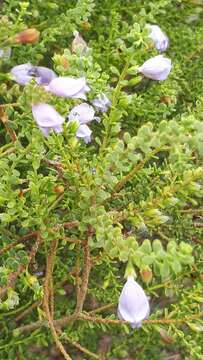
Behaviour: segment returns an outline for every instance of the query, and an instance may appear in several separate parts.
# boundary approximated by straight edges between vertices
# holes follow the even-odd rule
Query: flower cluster
[[[47,67],[39,66],[35,66],[30,63],[18,65],[11,69],[12,78],[21,85],[25,85],[34,79],[38,85],[42,85],[46,91],[58,96],[73,99],[78,99],[87,100],[87,94],[90,90],[85,77],[76,78],[68,76],[57,76],[55,72]],[[34,119],[45,136],[49,135],[51,129],[58,133],[62,131],[62,125],[65,120],[52,106],[44,103],[39,103],[37,104],[33,104],[32,109]],[[69,122],[76,121],[78,125],[76,136],[83,139],[87,143],[91,141],[91,131],[87,124],[94,120],[99,120],[99,118],[95,116],[95,111],[93,107],[86,103],[82,103],[82,104],[75,106],[67,117]],[[165,80],[169,75],[171,68],[171,60],[162,55],[158,55],[146,61],[143,65],[138,68],[138,71],[148,78],[155,80]],[[150,32],[149,37],[153,40],[156,47],[159,51],[165,51],[169,43],[168,38],[157,25],[148,25]],[[105,94],[102,93],[92,101],[92,104],[96,110],[105,113],[112,104]],[[73,47],[72,51],[76,53],[78,48],[82,49],[83,52],[87,51],[87,45],[78,32],[74,32],[74,38],[72,46]]]
[[[86,93],[90,91],[90,89],[86,82],[85,77],[78,78],[70,77],[58,77],[54,71],[48,68],[40,66],[34,66],[30,63],[18,65],[11,69],[12,78],[21,85],[25,85],[34,79],[38,85],[42,85],[46,91],[58,96],[73,99],[80,99],[87,100]],[[32,104],[32,110],[33,116],[37,124],[44,135],[44,136],[48,136],[51,130],[53,130],[57,133],[62,132],[62,125],[66,120],[56,111],[54,107],[45,103]],[[97,117],[95,117],[95,111],[93,107],[85,102],[74,107],[73,108],[67,117],[69,122],[76,121],[78,125],[76,136],[88,143],[91,141],[91,131],[87,124],[94,120],[101,120]],[[110,100],[106,96],[105,94],[101,94],[96,98],[92,102],[96,110],[103,112],[107,111],[111,104]]]

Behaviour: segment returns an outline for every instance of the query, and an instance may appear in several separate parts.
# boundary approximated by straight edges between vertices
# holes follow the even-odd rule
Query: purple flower
[[[9,59],[11,55],[11,48],[7,48],[5,49],[0,49],[0,58],[5,59]]]
[[[76,120],[81,124],[85,124],[91,122],[94,118],[95,111],[94,111],[93,107],[85,103],[82,103],[82,104],[75,106],[71,111],[68,116],[69,121],[73,121]]]
[[[54,71],[48,68],[39,66],[34,66],[30,63],[26,63],[26,64],[17,65],[11,69],[11,73],[14,80],[21,85],[25,85],[31,81],[32,79],[36,79],[37,84],[41,85],[44,84],[49,84],[50,81],[57,77],[57,76],[54,72]]]
[[[147,297],[144,291],[140,285],[134,280],[133,276],[129,276],[123,288],[119,299],[118,310],[118,316],[120,320],[125,320],[130,322],[132,328],[140,327],[143,320],[149,316],[150,310],[149,302]]]
[[[46,137],[48,136],[50,131],[53,130],[57,133],[63,132],[62,131],[62,125],[65,120],[52,106],[44,103],[39,103],[32,106],[32,110],[33,116],[36,122],[40,129]]]
[[[103,113],[107,112],[109,107],[111,106],[111,102],[104,93],[101,93],[97,98],[93,99],[92,103],[97,109],[97,110],[102,112]]]
[[[86,144],[90,142],[91,142],[91,134],[92,132],[89,127],[85,124],[81,124],[81,126],[80,124],[76,133],[76,135],[79,139],[83,139]]]
[[[158,55],[144,62],[144,64],[138,68],[138,71],[142,73],[145,77],[155,80],[165,80],[168,76],[171,70],[172,64],[171,65],[171,60],[167,58],[162,55]]]
[[[52,80],[46,88],[46,90],[58,96],[60,96],[72,98],[80,98],[86,100],[86,96],[85,93],[91,90],[90,89],[86,84],[86,80],[85,77],[80,78],[66,77],[59,77],[57,78]]]
[[[146,26],[148,27],[150,31],[149,38],[154,42],[155,46],[158,51],[162,52],[166,50],[169,44],[169,40],[167,36],[161,29],[158,25],[150,25],[150,24]]]

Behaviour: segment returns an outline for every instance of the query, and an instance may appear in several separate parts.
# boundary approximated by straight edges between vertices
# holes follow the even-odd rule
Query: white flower
[[[58,133],[62,132],[62,125],[65,120],[51,105],[44,103],[39,103],[32,106],[32,110],[33,116],[36,122],[43,134],[47,137],[49,134],[50,130],[54,130],[57,134]]]
[[[95,112],[92,106],[89,105],[85,103],[82,103],[82,104],[75,106],[71,111],[68,116],[69,121],[77,120],[80,124],[85,124],[91,122],[94,118]]]
[[[150,31],[149,38],[154,42],[155,46],[158,51],[162,52],[166,50],[169,44],[169,40],[167,36],[161,29],[158,25],[149,25],[151,24],[147,25],[147,26],[151,32]]]
[[[162,55],[158,55],[144,62],[144,64],[138,68],[138,71],[142,73],[145,77],[155,80],[165,80],[168,76],[171,70],[172,64],[171,65],[171,60],[167,58]]]
[[[144,291],[140,285],[134,280],[133,276],[129,276],[123,288],[119,299],[118,310],[118,315],[119,319],[129,321],[132,328],[140,327],[143,320],[149,316],[150,310],[149,302],[147,297]]]
[[[90,88],[87,86],[85,77],[80,78],[66,77],[57,77],[50,82],[48,86],[45,87],[47,91],[49,91],[54,94],[58,96],[61,96],[71,98],[78,98],[86,100],[86,92],[90,91]]]
[[[108,111],[108,109],[111,105],[111,102],[104,93],[101,93],[97,98],[93,99],[92,103],[98,110],[99,111],[103,112],[103,113]]]

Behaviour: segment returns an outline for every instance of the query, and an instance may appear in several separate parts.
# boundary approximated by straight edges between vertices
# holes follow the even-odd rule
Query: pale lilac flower
[[[101,93],[97,98],[93,99],[92,103],[97,109],[97,110],[102,112],[103,113],[107,112],[109,107],[111,106],[111,102],[108,98],[104,93]]]
[[[76,133],[76,136],[81,139],[83,139],[86,144],[90,142],[91,142],[91,135],[92,131],[90,129],[86,124],[81,124],[81,126],[80,124]]]
[[[158,55],[144,62],[144,64],[138,68],[138,71],[142,73],[145,77],[155,80],[165,80],[168,76],[171,70],[172,65],[170,59],[165,57],[162,55]]]
[[[38,85],[46,85],[50,83],[53,79],[57,78],[57,76],[54,71],[46,67],[38,66],[33,66],[31,70],[29,70],[29,75],[31,75],[33,79],[34,78],[35,78]]]
[[[39,66],[34,66],[30,63],[26,63],[26,64],[17,65],[11,69],[11,73],[12,75],[14,80],[21,85],[25,85],[31,81],[33,79],[37,80],[35,81],[40,85],[45,84],[49,84],[49,82],[53,79],[57,77],[57,76],[54,72],[54,71],[48,68]]]
[[[62,124],[63,124],[65,120],[51,105],[44,103],[37,103],[39,104],[35,104],[32,106],[32,110],[33,116],[37,124],[42,132],[46,137],[48,136],[50,131],[53,130],[57,133],[63,132],[62,131]]]
[[[9,59],[11,55],[11,48],[7,48],[5,49],[0,49],[0,58],[5,59]]]
[[[149,25],[151,24],[147,25],[150,31],[149,38],[153,41],[155,46],[158,51],[162,52],[166,50],[169,44],[169,40],[167,36],[161,29],[158,25]]]
[[[59,77],[57,78],[52,80],[46,88],[46,90],[58,96],[61,96],[71,98],[78,98],[86,100],[86,96],[85,93],[91,90],[90,89],[87,85],[85,77],[80,78],[66,77]]]
[[[148,299],[144,291],[140,285],[134,280],[133,276],[128,276],[127,281],[124,286],[121,293],[119,300],[118,309],[118,316],[120,320],[125,320],[130,322],[132,328],[141,327],[142,321],[148,317],[150,312],[150,308]]]
[[[80,124],[85,124],[91,122],[94,118],[95,112],[92,106],[89,105],[85,103],[83,103],[73,107],[73,108],[69,114],[68,117],[69,121],[77,120]]]

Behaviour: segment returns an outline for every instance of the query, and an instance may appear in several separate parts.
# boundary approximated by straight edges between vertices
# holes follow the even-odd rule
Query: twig
[[[44,298],[43,302],[46,315],[52,335],[57,347],[59,350],[63,355],[66,360],[72,360],[68,353],[66,351],[63,345],[59,339],[58,335],[56,331],[53,318],[51,312],[53,312],[53,298],[52,300],[51,311],[50,313],[49,304],[50,294],[49,285],[50,287],[50,282],[52,282],[52,276],[54,265],[54,261],[57,248],[58,244],[58,240],[54,239],[52,242],[51,246],[50,253],[47,257],[47,264],[45,281],[44,286]]]
[[[200,313],[192,315],[188,317],[177,319],[170,319],[166,318],[160,319],[153,319],[145,320],[143,321],[143,325],[164,324],[179,324],[186,323],[189,321],[203,317],[203,312],[200,312]],[[89,316],[85,314],[82,314],[78,316],[78,320],[89,321],[91,322],[107,324],[112,325],[116,325],[129,324],[129,322],[128,321],[109,319],[104,319],[100,317],[95,317]],[[28,332],[35,330],[43,326],[47,326],[47,325],[46,321],[37,321],[37,322],[17,328],[16,330],[21,333]],[[71,316],[64,317],[60,319],[53,322],[55,326],[59,327],[63,327],[70,323],[73,319],[73,315],[69,315]]]
[[[86,297],[88,286],[89,277],[91,266],[90,252],[88,242],[87,240],[84,245],[84,266],[82,278],[82,284],[79,290],[79,291],[77,299],[77,303],[75,312],[75,316],[77,313],[77,315],[81,313],[82,311],[84,302]]]
[[[65,337],[69,343],[75,347],[80,351],[95,359],[100,360],[102,359],[99,356],[92,352],[87,349],[79,344],[78,342],[74,341],[66,335]]]
[[[17,278],[26,268],[30,263],[32,259],[33,258],[34,258],[37,252],[39,246],[42,240],[40,233],[38,231],[37,235],[37,239],[30,252],[28,260],[28,264],[25,265],[21,263],[16,272],[11,273],[9,276],[8,283],[4,287],[0,288],[0,298],[4,296],[9,288],[13,287]]]
[[[39,300],[35,302],[20,314],[15,318],[16,323],[17,322],[19,321],[29,314],[37,307],[41,305],[42,301],[43,300]]]
[[[162,150],[164,150],[166,149],[156,148],[144,159],[136,165],[135,165],[131,171],[118,182],[115,186],[113,190],[113,192],[112,196],[115,194],[113,193],[119,192],[128,181],[132,179],[135,174],[144,167],[147,162],[158,153]]]
[[[37,236],[38,232],[36,231],[34,232],[32,232],[26,235],[5,247],[1,249],[0,250],[0,255],[1,255],[6,252],[8,251],[19,244],[24,242],[32,238]]]

